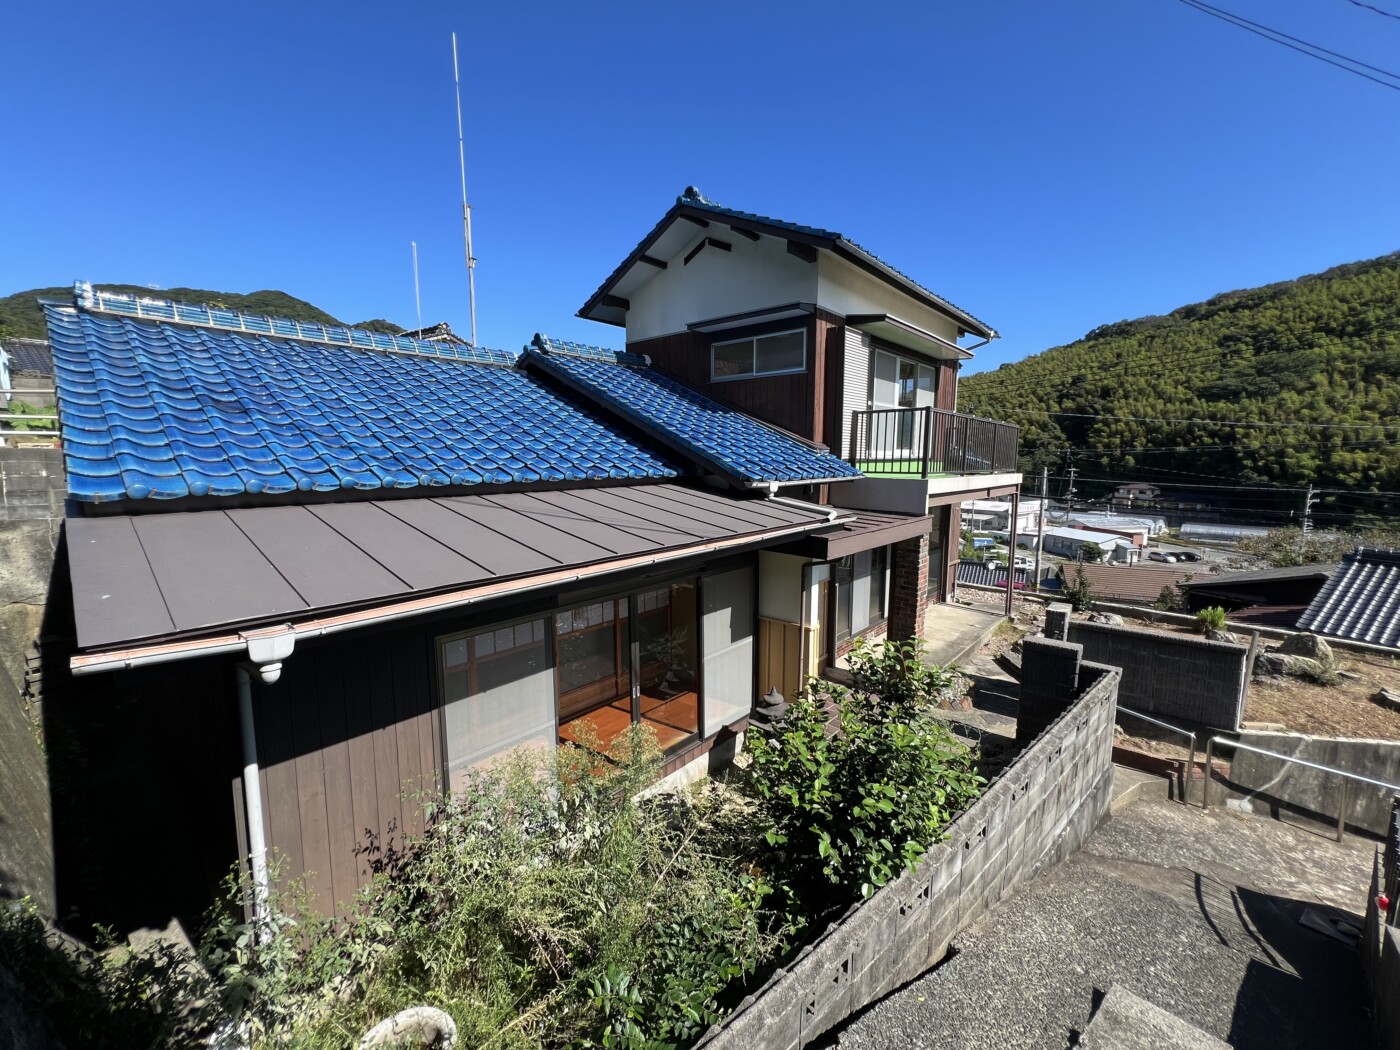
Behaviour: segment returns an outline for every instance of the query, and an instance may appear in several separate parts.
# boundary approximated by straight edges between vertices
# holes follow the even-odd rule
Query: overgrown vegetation
[[[974,798],[982,781],[972,769],[972,755],[932,713],[937,692],[949,682],[952,673],[922,663],[920,642],[886,642],[878,655],[860,639],[848,658],[855,689],[827,685],[796,700],[776,733],[754,732],[749,747],[754,759],[748,775],[769,816],[768,842],[780,850],[797,889],[807,892],[822,881],[838,889],[841,900],[869,896],[919,859],[955,814]],[[828,735],[828,704],[835,709],[841,731]]]
[[[1227,611],[1221,607],[1208,607],[1198,611],[1196,615],[1196,626],[1203,634],[1212,631],[1225,631],[1227,624]]]
[[[887,643],[880,652],[860,644],[851,655],[854,689],[822,688],[799,698],[776,727],[751,732],[752,764],[723,783],[670,792],[651,792],[661,759],[650,731],[639,727],[610,744],[511,753],[476,771],[450,798],[424,798],[427,831],[404,848],[376,856],[374,878],[340,920],[320,916],[296,881],[278,883],[265,924],[244,921],[247,886],[231,880],[228,907],[213,916],[194,968],[172,948],[144,954],[62,951],[32,909],[6,911],[0,922],[0,963],[21,980],[22,998],[34,1013],[49,1018],[62,1046],[188,1047],[217,1030],[240,1030],[255,1049],[351,1047],[373,1024],[411,1005],[435,1006],[453,1016],[462,1047],[507,1049],[613,1047],[648,1050],[689,1045],[828,920],[915,862],[980,788],[970,754],[930,712],[959,676],[922,663],[919,645]],[[841,734],[826,736],[827,705],[839,713]]]
[[[1187,607],[1186,596],[1178,584],[1167,584],[1161,590],[1158,598],[1154,604],[1154,608],[1164,611],[1185,611]]]
[[[1312,531],[1305,535],[1299,527],[1270,530],[1265,536],[1247,537],[1239,541],[1238,550],[1262,559],[1272,566],[1279,567],[1339,563],[1343,557],[1361,546],[1400,549],[1400,528],[1380,528],[1349,532],[1334,532]]]
[[[1074,450],[1081,491],[1109,493],[1115,484],[1094,485],[1093,479],[1142,480],[1189,488],[1190,480],[1223,477],[1247,485],[1274,484],[1384,493],[1400,488],[1400,461],[1390,436],[1375,428],[1400,417],[1400,296],[1400,252],[1290,281],[1225,294],[1157,316],[1104,325],[1075,342],[959,381],[959,408],[1021,425],[1022,470],[1062,469],[1066,450]],[[1347,521],[1368,505],[1375,514],[1386,514],[1384,498],[1359,499],[1343,492],[1324,494],[1315,512],[1320,521]],[[1283,514],[1297,507],[1300,496],[1288,491],[1276,503]],[[1265,493],[1251,491],[1248,506],[1258,507]]]

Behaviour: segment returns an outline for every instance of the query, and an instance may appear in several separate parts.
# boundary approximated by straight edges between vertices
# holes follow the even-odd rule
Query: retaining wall
[[[1146,714],[1228,730],[1239,729],[1248,679],[1248,647],[1187,636],[1073,620],[1069,625],[1068,641],[1084,646],[1084,659],[1123,669],[1119,695],[1121,706]]]
[[[1377,850],[1360,949],[1362,964],[1372,1005],[1372,1017],[1377,1046],[1385,1050],[1400,1050],[1400,932],[1394,925],[1400,905],[1397,881],[1400,856],[1400,820],[1393,800],[1385,844]],[[1382,892],[1391,900],[1387,911],[1381,912],[1377,898]]]
[[[22,448],[0,447],[0,521],[62,519],[66,493],[66,476],[64,471],[62,450],[54,448]]]
[[[1342,777],[1239,749],[1232,758],[1230,778],[1233,787],[1248,794],[1256,794],[1335,820],[1339,813]],[[1400,785],[1400,742],[1308,736],[1300,734],[1265,732],[1244,732],[1239,738],[1244,744],[1339,769],[1393,785]],[[1345,824],[1382,836],[1390,829],[1392,804],[1396,791],[1352,782],[1348,783]]]
[[[981,797],[950,825],[948,839],[932,848],[918,866],[849,911],[721,1025],[711,1029],[698,1045],[711,1050],[798,1050],[861,1009],[928,970],[943,958],[956,934],[1041,871],[1077,851],[1108,813],[1112,786],[1111,754],[1119,673],[1116,668],[1085,664],[1079,673],[1079,698],[989,785]]]

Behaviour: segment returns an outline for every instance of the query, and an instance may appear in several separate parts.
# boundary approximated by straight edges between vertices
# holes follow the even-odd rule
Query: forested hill
[[[306,301],[276,290],[263,290],[245,294],[187,288],[153,290],[144,286],[116,284],[98,284],[95,288],[105,291],[200,304],[216,305],[247,313],[334,325],[345,324]],[[21,338],[47,338],[42,309],[37,301],[41,298],[72,300],[73,286],[62,287],[31,289],[0,298],[0,335]],[[383,319],[355,323],[351,326],[393,334],[403,331],[400,327]]]
[[[1400,256],[1399,252],[1293,280],[1221,295],[1167,314],[1101,326],[1080,340],[960,381],[959,408],[1021,425],[1023,466],[1032,471],[1049,464],[1053,473],[1072,461],[1086,478],[1141,480],[1167,485],[1246,483],[1299,485],[1394,492],[1400,489],[1400,428],[1400,414]],[[1400,498],[1388,511],[1400,514]]]

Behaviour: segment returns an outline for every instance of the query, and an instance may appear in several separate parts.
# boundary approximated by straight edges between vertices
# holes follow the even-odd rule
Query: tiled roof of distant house
[[[720,216],[749,228],[791,234],[809,243],[844,256],[874,272],[890,283],[944,311],[957,320],[961,326],[983,338],[996,338],[996,331],[969,313],[932,292],[855,242],[838,232],[725,207],[707,198],[694,187],[687,187],[676,203],[590,298],[579,312],[579,316],[589,316],[590,310],[607,296],[612,287],[679,215],[696,212]]]
[[[1299,628],[1320,634],[1400,649],[1400,551],[1361,548],[1346,557],[1298,621]]]
[[[1092,593],[1097,597],[1142,602],[1157,602],[1164,587],[1183,584],[1188,578],[1199,578],[1205,571],[1186,571],[1140,565],[1132,566],[1116,566],[1090,563],[1081,565],[1076,563],[1063,566],[1064,575],[1070,584],[1074,584],[1081,569]]]
[[[523,358],[527,367],[536,367],[610,411],[630,421],[667,446],[729,480],[745,485],[812,483],[859,477],[861,472],[826,449],[751,418],[650,367],[643,357],[537,336]]]
[[[102,294],[80,285],[77,305],[46,304],[71,496],[82,501],[463,486],[674,478],[682,469],[656,447],[517,369],[516,354],[240,314],[231,311]]]
[[[49,343],[45,340],[24,338],[8,338],[0,341],[0,347],[9,355],[11,374],[31,373],[40,376],[51,376],[53,372],[53,361]]]

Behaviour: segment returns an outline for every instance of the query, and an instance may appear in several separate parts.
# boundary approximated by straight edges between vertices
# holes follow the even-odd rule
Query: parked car
[[[1202,554],[1194,551],[1180,551],[1175,553],[1178,561],[1187,562],[1197,562],[1203,560]]]
[[[1017,570],[1033,571],[1035,567],[1035,562],[1033,557],[1026,555],[1018,555],[1015,556],[1014,565]]]
[[[1173,563],[1177,562],[1177,556],[1173,553],[1154,550],[1148,553],[1148,559],[1153,561]]]

